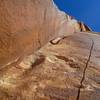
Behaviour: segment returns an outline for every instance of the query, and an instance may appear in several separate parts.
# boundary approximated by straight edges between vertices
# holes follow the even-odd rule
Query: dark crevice
[[[38,66],[44,62],[45,60],[45,56],[44,55],[40,55],[39,58],[38,57],[34,63],[32,63],[32,68],[36,66]]]
[[[79,21],[78,22],[78,23],[80,27],[80,32],[83,32],[87,31],[88,32],[93,30],[89,28],[91,27],[89,27],[83,23]]]
[[[90,52],[87,60],[86,65],[83,72],[82,78],[80,82],[80,87],[78,89],[78,94],[76,100],[79,100],[80,96],[81,88],[83,87],[83,83],[85,79],[86,70],[90,61],[92,53],[92,52],[94,45],[94,41],[92,39],[92,44],[90,50]]]
[[[40,39],[38,37],[38,45],[39,43],[38,49],[40,49],[42,47]]]
[[[68,58],[64,56],[56,55],[55,56],[59,59],[60,59],[64,61],[68,64],[71,66],[69,67],[76,68],[80,68],[78,64],[71,59]]]
[[[55,55],[57,58],[62,60],[66,62],[70,61],[69,60],[67,57],[59,55]]]

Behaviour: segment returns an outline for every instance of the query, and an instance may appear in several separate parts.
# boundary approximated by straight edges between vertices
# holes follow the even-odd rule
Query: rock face
[[[58,42],[58,44],[53,44],[49,43],[37,52],[26,57],[22,60],[18,60],[0,70],[0,100],[99,100],[100,98],[100,44],[100,36],[96,34],[86,33],[82,32],[80,33],[74,34],[66,37]]]
[[[71,17],[59,11],[53,4],[51,0],[18,0],[0,0],[0,100],[100,100],[100,35],[93,32],[87,26],[82,23],[77,21]],[[42,48],[38,50],[41,46]]]
[[[35,51],[45,44],[50,40],[58,36],[63,35],[69,35],[74,32],[79,31],[89,31],[89,28],[84,25],[85,24],[79,23],[73,19],[69,16],[59,11],[54,6],[52,0],[9,0],[0,0],[0,67],[8,63],[8,62],[18,58],[29,54]]]

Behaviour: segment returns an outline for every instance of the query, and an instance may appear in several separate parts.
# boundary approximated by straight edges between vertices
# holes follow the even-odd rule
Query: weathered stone
[[[81,23],[79,23],[74,19],[62,12],[58,11],[59,10],[55,7],[54,6],[52,0],[11,0],[0,0],[0,67],[9,62],[20,57],[26,56],[26,55],[30,54],[38,49],[48,42],[50,40],[58,36],[69,35],[77,31],[89,31],[87,27]]]
[[[99,100],[100,98],[100,35],[93,32],[85,25],[79,22],[67,15],[66,15],[53,6],[53,4],[51,0],[12,0],[0,0],[0,14],[3,16],[0,16],[0,47],[1,45],[0,52],[0,100]],[[41,49],[34,53],[34,52],[41,47]],[[47,41],[51,40],[50,43]],[[46,45],[42,47],[45,43]]]

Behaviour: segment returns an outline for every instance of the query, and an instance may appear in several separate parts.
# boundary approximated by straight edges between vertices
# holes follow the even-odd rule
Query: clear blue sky
[[[59,8],[64,11],[68,14],[71,15],[78,20],[83,22],[89,26],[90,26],[90,27],[93,31],[100,32],[100,0],[54,0],[54,1]]]

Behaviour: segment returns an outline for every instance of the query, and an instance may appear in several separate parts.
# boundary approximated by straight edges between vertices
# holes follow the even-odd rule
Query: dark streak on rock
[[[66,58],[68,57],[56,55],[57,58],[63,60],[71,66],[69,67],[76,68],[80,68],[77,63],[75,63],[72,59]]]
[[[44,55],[40,55],[39,58],[35,59],[37,60],[32,64],[32,68],[39,65],[45,61],[45,56]]]
[[[45,7],[44,14],[44,19],[43,17],[45,23],[46,17],[47,9]]]
[[[69,59],[63,56],[55,55],[58,59],[65,60],[63,61],[68,62],[69,60]]]
[[[81,89],[83,86],[83,82],[85,78],[86,70],[90,61],[92,53],[92,52],[94,45],[94,41],[92,39],[92,44],[90,50],[89,56],[87,60],[86,65],[84,69],[82,78],[80,82],[80,87],[78,89],[78,94],[76,100],[79,100],[80,96]]]
[[[39,38],[38,41],[39,46],[38,49],[40,49],[42,45],[41,46],[41,42]]]
[[[91,31],[92,31],[88,26],[81,22],[78,22],[80,28],[80,32]]]
[[[75,68],[80,68],[78,64],[74,62],[69,62],[70,67]]]

